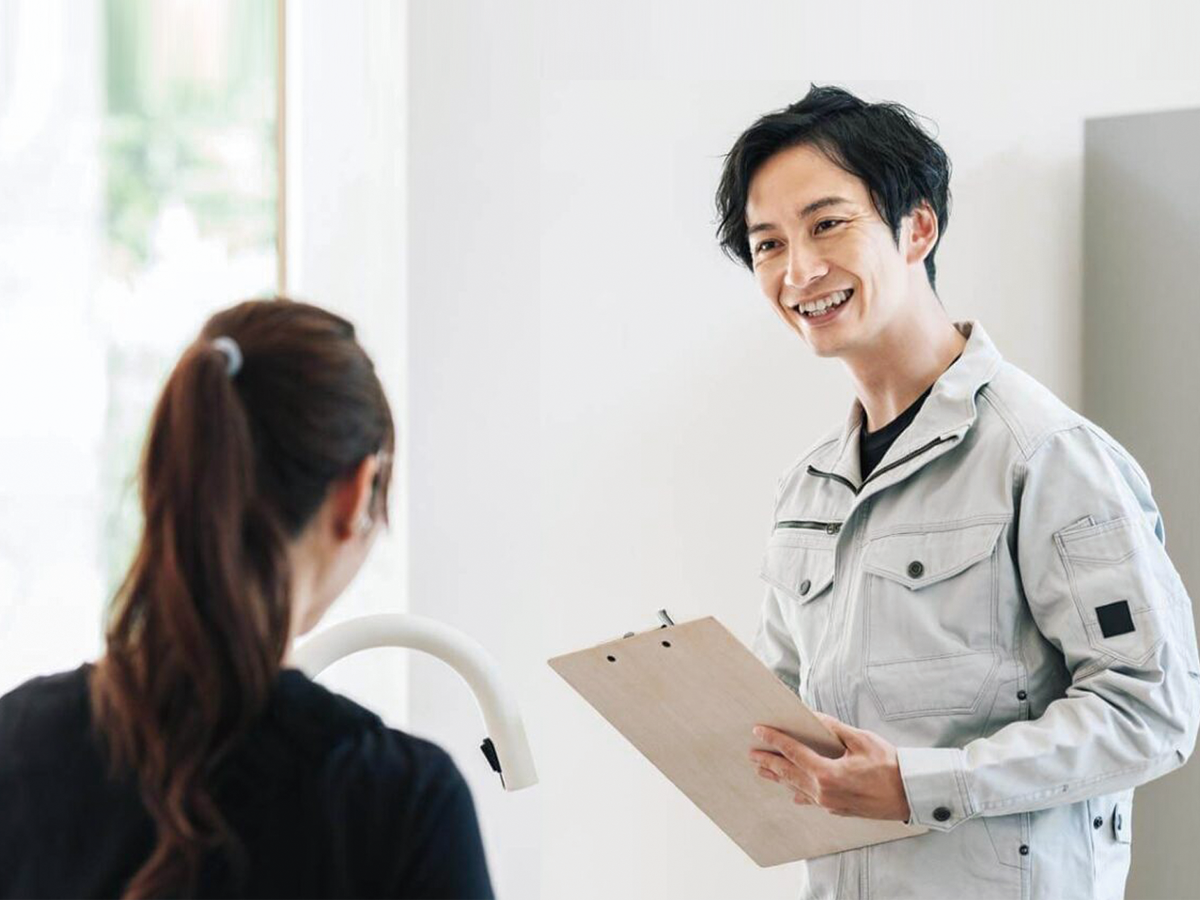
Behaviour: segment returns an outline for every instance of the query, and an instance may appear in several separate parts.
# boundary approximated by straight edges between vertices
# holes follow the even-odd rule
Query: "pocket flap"
[[[1119,564],[1132,557],[1138,551],[1138,536],[1132,520],[1126,516],[1096,525],[1079,528],[1071,527],[1058,533],[1064,553],[1075,560],[1086,562]]]
[[[991,555],[1005,523],[1001,521],[984,523],[939,531],[895,534],[877,538],[868,545],[864,560],[864,569],[915,590],[948,578],[966,569],[975,563]]]
[[[763,580],[784,592],[799,602],[806,603],[817,597],[828,588],[834,578],[835,560],[834,542],[830,540],[827,546],[816,546],[812,539],[800,540],[788,534],[774,534],[770,540],[763,560],[760,576]]]

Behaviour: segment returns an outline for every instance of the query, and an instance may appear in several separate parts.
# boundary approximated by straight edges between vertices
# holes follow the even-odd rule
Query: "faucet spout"
[[[293,663],[312,679],[334,662],[360,651],[380,647],[401,647],[425,652],[445,662],[463,678],[474,695],[485,723],[487,735],[481,748],[494,768],[500,773],[505,791],[516,791],[536,784],[538,780],[522,719],[515,699],[502,683],[494,660],[481,645],[460,631],[436,620],[407,614],[375,614],[361,617],[336,624],[314,635],[293,651]]]

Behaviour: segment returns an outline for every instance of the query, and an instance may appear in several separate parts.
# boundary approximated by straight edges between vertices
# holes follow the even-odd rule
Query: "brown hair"
[[[126,898],[193,891],[206,854],[221,847],[239,870],[245,866],[242,850],[214,800],[212,774],[264,710],[288,644],[290,617],[290,590],[286,548],[319,508],[332,482],[352,472],[366,456],[384,450],[372,512],[385,518],[394,427],[382,386],[349,321],[314,306],[281,299],[245,302],[212,316],[170,374],[151,420],[140,471],[144,530],[131,567],[115,596],[106,630],[106,652],[91,674],[90,691],[94,720],[109,754],[113,774],[133,769],[157,831],[153,853],[127,885]],[[230,358],[213,340],[223,335],[236,341],[244,361],[231,376]]]

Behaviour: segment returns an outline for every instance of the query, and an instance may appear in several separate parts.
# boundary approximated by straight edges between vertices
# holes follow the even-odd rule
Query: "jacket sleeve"
[[[1020,583],[1037,629],[1062,655],[1071,679],[1064,696],[1054,699],[1037,719],[1016,722],[960,748],[898,748],[899,764],[915,822],[946,831],[967,818],[1035,810],[1134,787],[1182,766],[1194,747],[1200,713],[1200,671],[1191,602],[1166,552],[1163,525],[1145,476],[1137,463],[1097,427],[1084,424],[1050,435],[1015,471],[1015,551]]]

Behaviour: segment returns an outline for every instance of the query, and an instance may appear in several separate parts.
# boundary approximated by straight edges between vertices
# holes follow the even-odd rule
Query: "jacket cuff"
[[[966,789],[962,750],[955,748],[899,748],[897,750],[900,772],[911,811],[910,824],[917,824],[937,831],[948,831],[975,813]]]

